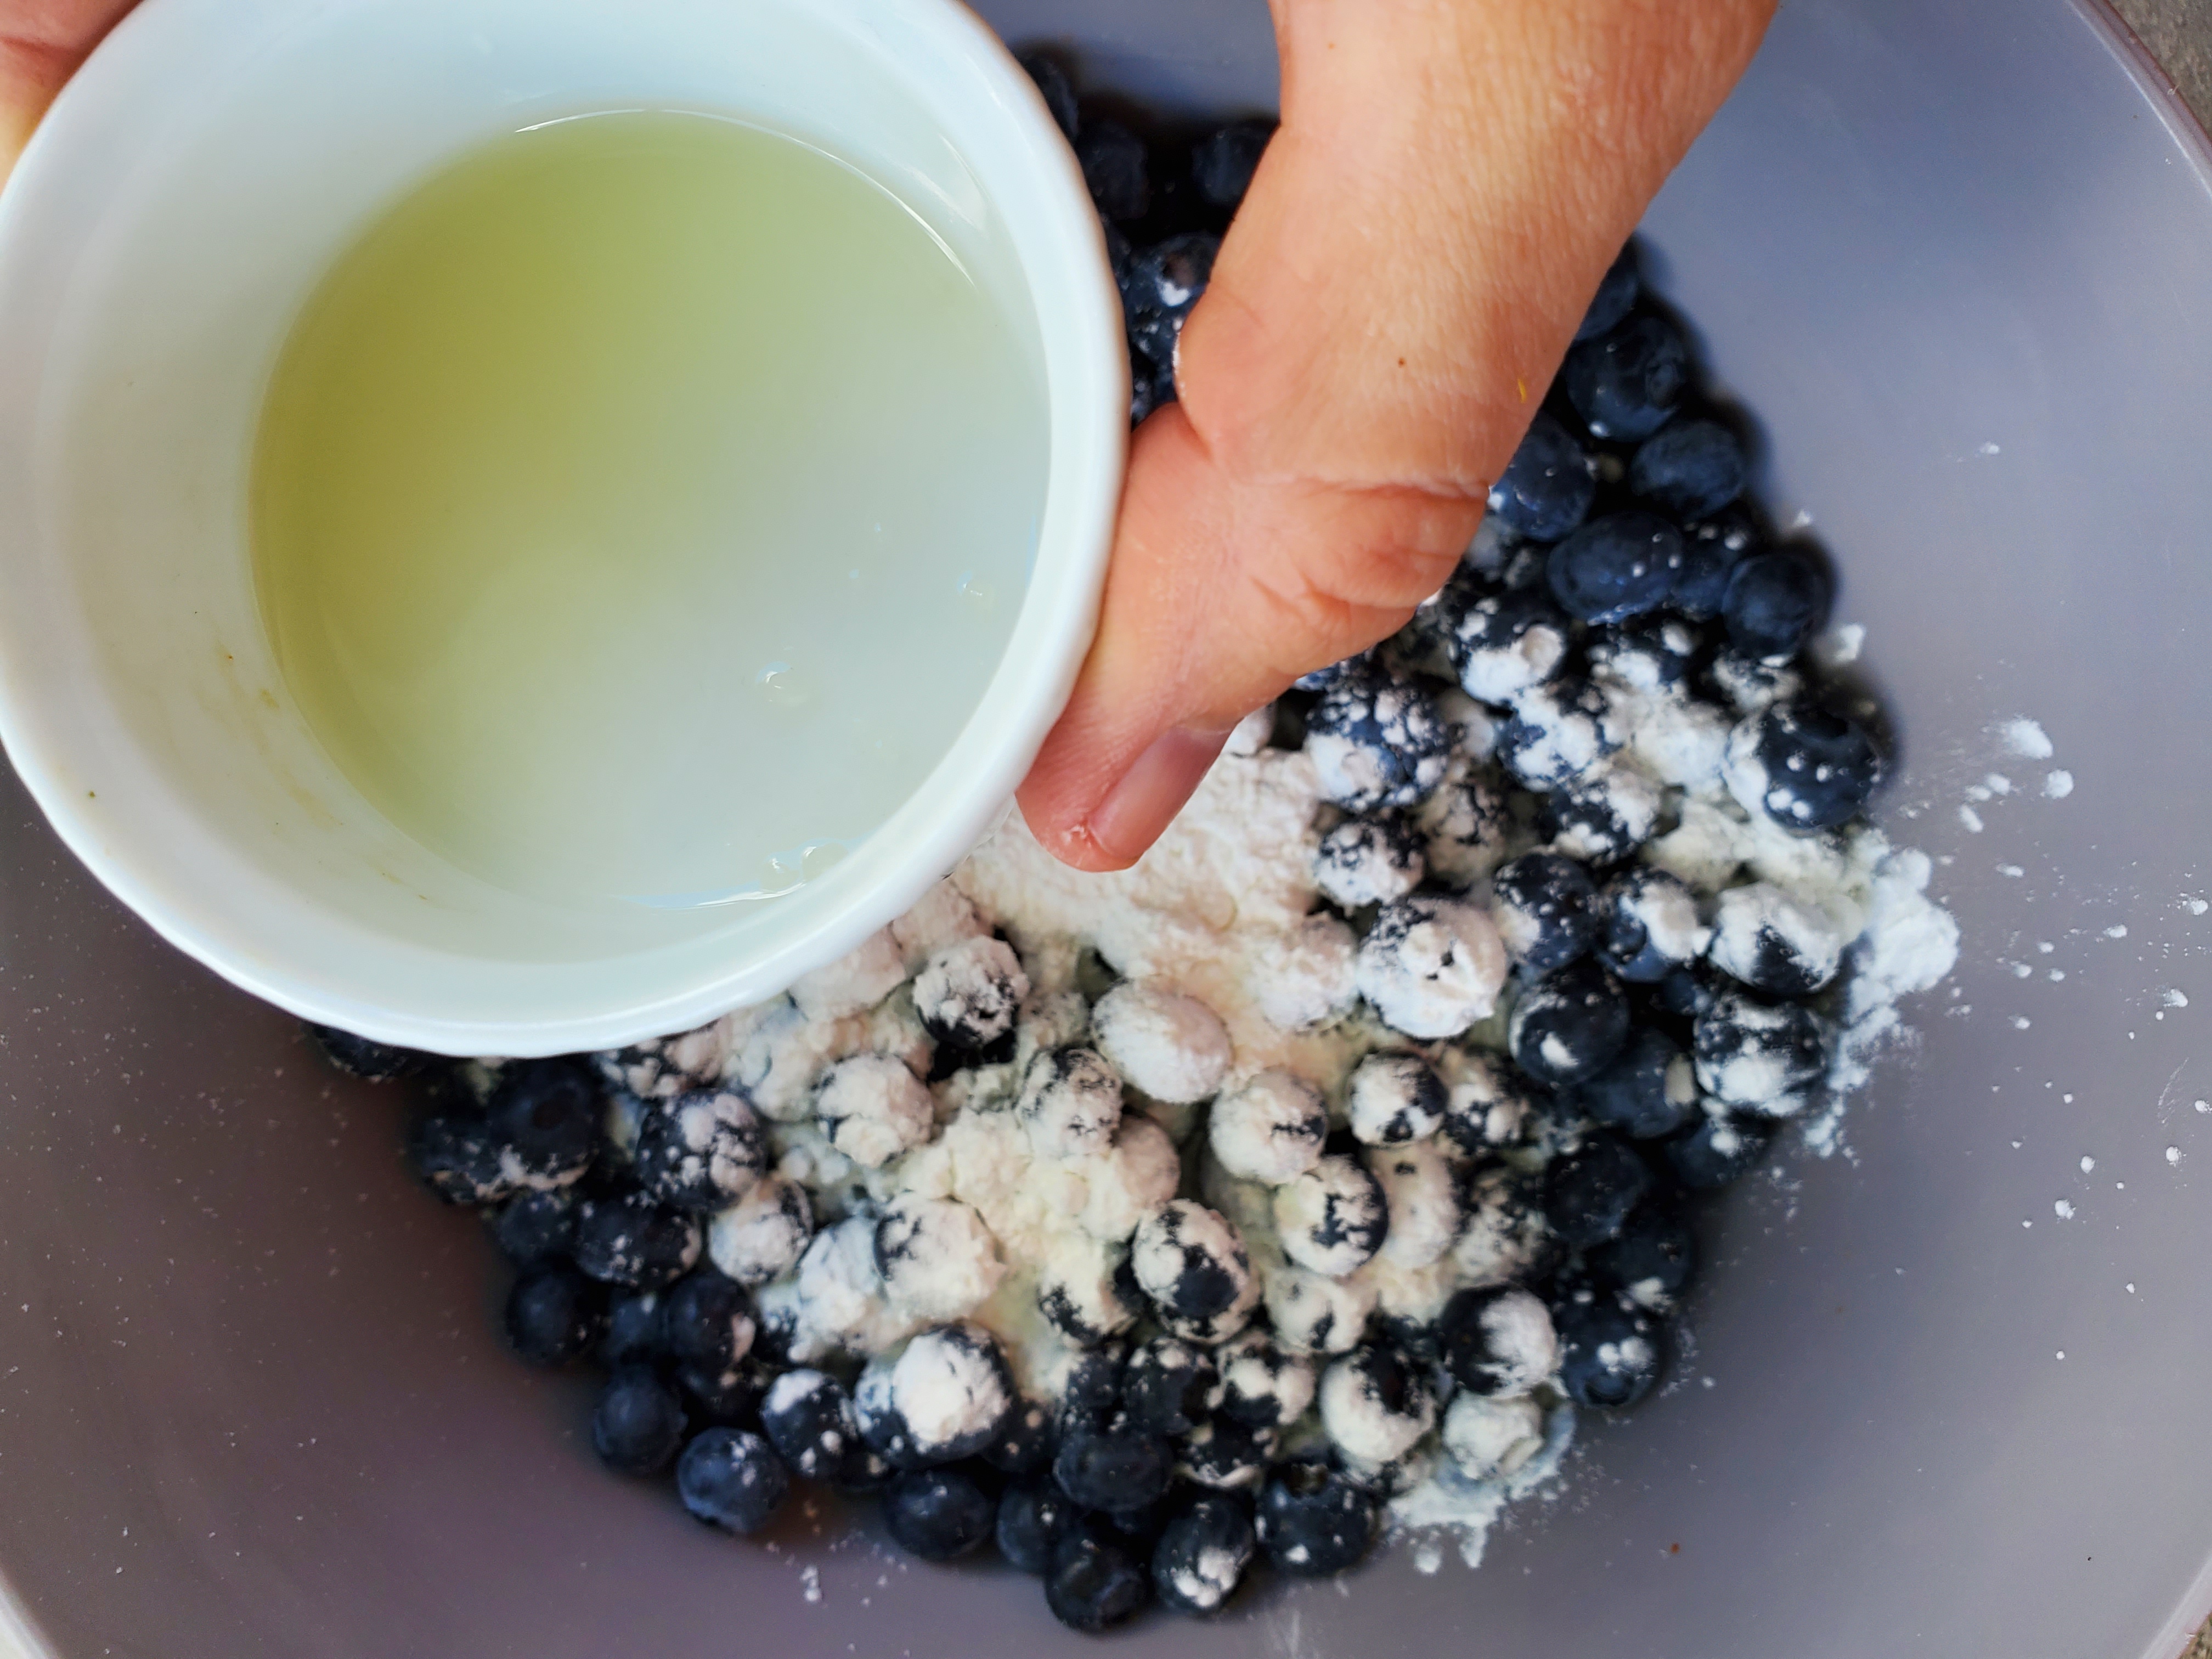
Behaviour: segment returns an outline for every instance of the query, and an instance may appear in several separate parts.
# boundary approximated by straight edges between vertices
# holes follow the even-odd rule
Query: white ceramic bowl
[[[609,1046],[684,1027],[775,993],[902,912],[989,827],[1064,702],[1093,627],[1124,455],[1127,386],[1118,304],[1081,174],[1030,82],[990,32],[951,0],[340,0],[308,7],[211,0],[149,0],[103,46],[58,102],[0,202],[0,730],[9,757],[70,848],[165,937],[238,984],[307,1018],[443,1053],[539,1054]],[[298,305],[368,214],[410,181],[493,134],[588,109],[641,106],[727,112],[797,134],[854,160],[960,236],[1041,355],[1052,430],[1041,538],[1011,643],[980,707],[918,793],[833,872],[772,904],[608,915],[527,900],[466,875],[395,830],[335,768],[295,706],[261,627],[246,541],[245,485],[261,392]]]

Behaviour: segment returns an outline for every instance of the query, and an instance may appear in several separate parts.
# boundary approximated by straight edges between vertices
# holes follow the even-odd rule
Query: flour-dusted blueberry
[[[1658,609],[1670,595],[1681,568],[1683,551],[1680,532],[1668,521],[1641,510],[1614,514],[1583,525],[1553,548],[1547,562],[1547,580],[1553,594],[1566,614],[1588,623],[1613,623]]]
[[[1439,605],[1454,672],[1466,694],[1486,703],[1502,704],[1553,679],[1565,666],[1571,641],[1571,623],[1545,587],[1497,588],[1478,580],[1449,587]]]
[[[1096,1518],[1083,1522],[1056,1544],[1045,1577],[1046,1602],[1055,1618],[1068,1627],[1087,1634],[1097,1634],[1127,1622],[1143,1610],[1151,1599],[1151,1584],[1144,1559]]]
[[[1041,1577],[1048,1570],[1054,1548],[1078,1525],[1082,1511],[1050,1481],[1018,1482],[1008,1486],[1000,1495],[995,1516],[994,1536],[1000,1554],[1014,1569],[1034,1577]]]
[[[1354,975],[1358,988],[1390,1028],[1419,1041],[1456,1036],[1492,1012],[1507,972],[1507,957],[1491,919],[1475,905],[1433,895],[1416,894],[1382,908],[1358,949]]]
[[[765,1127],[744,1097],[731,1090],[690,1091],[647,1106],[640,1122],[631,1159],[637,1180],[659,1202],[692,1212],[716,1211],[743,1197],[768,1170],[769,1155]]]
[[[894,1378],[898,1356],[894,1352],[881,1352],[871,1358],[853,1384],[851,1400],[855,1423],[863,1443],[895,1471],[922,1468],[935,1461],[919,1449],[913,1434],[898,1408]]]
[[[1508,465],[1488,494],[1487,508],[1504,526],[1520,535],[1540,541],[1555,541],[1574,531],[1584,519],[1595,496],[1595,480],[1580,445],[1564,426],[1547,413],[1538,412]]]
[[[1135,1230],[1130,1257],[1133,1277],[1159,1322],[1169,1331],[1192,1341],[1212,1344],[1236,1334],[1249,1319],[1261,1292],[1245,1249],[1233,1225],[1218,1212],[1188,1200],[1176,1200],[1148,1214]]]
[[[1292,684],[1295,691],[1317,695],[1348,680],[1371,676],[1380,672],[1372,652],[1362,652],[1310,672],[1299,677]]]
[[[696,1218],[658,1204],[644,1193],[635,1192],[586,1200],[578,1207],[574,1258],[589,1277],[626,1288],[651,1289],[672,1284],[696,1266],[702,1250],[701,1231]]]
[[[1031,984],[1013,949],[1003,941],[988,936],[957,941],[935,952],[913,983],[915,1008],[925,1029],[936,1042],[969,1054],[985,1051],[1012,1031]]]
[[[1202,198],[1216,208],[1234,211],[1242,203],[1276,128],[1273,121],[1254,119],[1234,123],[1214,132],[1196,145],[1192,155],[1192,176]]]
[[[1158,408],[1176,400],[1172,374],[1161,372],[1133,344],[1131,357],[1130,426],[1133,429],[1142,425]]]
[[[1686,1219],[1675,1209],[1655,1206],[1644,1208],[1631,1217],[1620,1237],[1589,1254],[1585,1265],[1596,1283],[1612,1287],[1643,1310],[1662,1317],[1676,1310],[1695,1272],[1698,1259],[1695,1234]]]
[[[750,1357],[722,1368],[696,1363],[676,1365],[672,1376],[694,1424],[752,1427],[757,1423],[760,1405],[776,1373],[771,1365],[757,1357]]]
[[[1540,851],[1522,855],[1500,866],[1493,875],[1490,915],[1510,959],[1530,972],[1541,975],[1563,968],[1587,953],[1598,928],[1597,895],[1583,863],[1559,853]]]
[[[1231,1042],[1218,1014],[1199,1000],[1150,981],[1124,981],[1102,996],[1091,1011],[1096,1046],[1125,1080],[1156,1102],[1186,1105],[1211,1097],[1218,1089],[1232,1057]]]
[[[1513,702],[1510,715],[1498,728],[1498,757],[1506,771],[1526,787],[1539,793],[1550,790],[1583,773],[1620,749],[1629,733],[1626,723],[1604,686],[1589,680],[1559,681],[1521,694]]]
[[[1379,1250],[1388,1232],[1388,1209],[1382,1186],[1367,1170],[1347,1156],[1325,1156],[1313,1170],[1274,1191],[1273,1210],[1283,1251],[1293,1262],[1324,1277],[1340,1278],[1358,1269]]]
[[[382,1043],[329,1025],[307,1023],[304,1028],[313,1046],[325,1062],[343,1073],[370,1082],[387,1082],[418,1075],[438,1064],[434,1057],[412,1049]]]
[[[822,1131],[837,1150],[868,1169],[877,1168],[927,1140],[935,1128],[934,1104],[927,1087],[904,1061],[890,1054],[868,1053],[844,1058],[825,1070],[814,1087],[813,1107]]]
[[[1757,524],[1741,505],[1727,507],[1685,527],[1684,565],[1669,602],[1674,610],[1692,620],[1706,621],[1720,616],[1729,580],[1736,566],[1759,549],[1761,541]]]
[[[1585,957],[1528,987],[1515,1006],[1508,1023],[1508,1042],[1515,1061],[1536,1081],[1558,1089],[1581,1081],[1611,1064],[1626,1042],[1631,1023],[1630,1007],[1616,981],[1595,963]]]
[[[1292,1577],[1324,1577],[1348,1570],[1364,1558],[1374,1541],[1379,1511],[1375,1499],[1351,1479],[1317,1460],[1300,1459],[1278,1466],[1261,1488],[1255,1507],[1255,1535],[1273,1567]]]
[[[1176,1478],[1206,1491],[1257,1491],[1279,1448],[1281,1435],[1278,1430],[1256,1426],[1219,1414],[1176,1441],[1174,1449],[1174,1472]]]
[[[1127,222],[1144,218],[1152,202],[1148,149],[1143,141],[1119,122],[1101,118],[1082,122],[1073,143],[1090,191],[1101,214],[1111,220]]]
[[[1078,135],[1079,117],[1077,98],[1066,71],[1056,59],[1044,52],[1032,51],[1021,54],[1018,61],[1036,84],[1046,106],[1065,137],[1073,143]]]
[[[1182,1154],[1164,1127],[1150,1116],[1135,1113],[1126,1115],[1103,1154],[1094,1153],[1082,1170],[1084,1206],[1077,1224],[1093,1237],[1113,1243],[1129,1238],[1146,1213],[1174,1198],[1182,1181]]]
[[[1439,1358],[1460,1386],[1479,1396],[1510,1397],[1527,1394],[1552,1375],[1559,1355],[1552,1314],[1536,1297],[1513,1286],[1498,1285],[1463,1290],[1455,1295],[1437,1322]]]
[[[1063,1340],[1079,1348],[1096,1348],[1130,1328],[1139,1314],[1142,1297],[1128,1282],[1128,1251],[1118,1245],[1078,1232],[1060,1234],[1052,1240],[1037,1267],[1036,1306]]]
[[[1731,646],[1744,656],[1760,660],[1785,660],[1794,656],[1826,619],[1832,599],[1832,585],[1824,569],[1810,557],[1795,550],[1784,549],[1747,556],[1730,571],[1721,611]]]
[[[1162,1604],[1191,1615],[1206,1616],[1219,1611],[1234,1595],[1257,1549],[1249,1504],[1240,1499],[1217,1495],[1203,1498],[1171,1520],[1157,1544],[1152,1559],[1152,1580]]]
[[[572,1188],[521,1192],[501,1206],[492,1218],[493,1237],[503,1256],[520,1267],[567,1255],[574,1242],[577,1200]]]
[[[1017,1478],[1036,1475],[1048,1469],[1056,1444],[1053,1408],[1042,1401],[1022,1399],[1001,1422],[992,1441],[978,1455],[985,1463],[1001,1473]]]
[[[1559,1385],[1577,1405],[1604,1409],[1624,1409],[1643,1400],[1656,1382],[1665,1362],[1663,1333],[1656,1322],[1616,1296],[1584,1288],[1567,1295],[1553,1310],[1559,1334]]]
[[[1425,860],[1429,874],[1443,882],[1466,888],[1492,873],[1508,855],[1513,837],[1513,817],[1505,795],[1487,775],[1451,777],[1415,811],[1413,822],[1425,839]]]
[[[1079,1429],[1095,1429],[1109,1424],[1119,1412],[1122,1374],[1129,1350],[1128,1342],[1117,1339],[1077,1354],[1060,1376],[1058,1425],[1061,1438]]]
[[[1607,334],[1627,317],[1640,296],[1642,288],[1637,246],[1632,240],[1624,247],[1605,275],[1574,337],[1577,343],[1595,339]]]
[[[1131,1352],[1122,1373],[1121,1400],[1128,1425],[1144,1432],[1171,1437],[1186,1435],[1210,1416],[1221,1398],[1221,1381],[1210,1352],[1175,1337],[1163,1335],[1141,1343]]]
[[[1560,1250],[1543,1216],[1537,1179],[1501,1164],[1480,1170],[1468,1183],[1462,1202],[1468,1220],[1452,1251],[1452,1263],[1462,1283],[1474,1287],[1498,1285],[1537,1275]]]
[[[962,1468],[940,1467],[903,1473],[894,1478],[884,1494],[883,1510],[887,1531],[901,1547],[923,1559],[939,1562],[955,1559],[972,1553],[991,1537],[995,1528],[997,1504],[969,1472]]]
[[[874,1237],[876,1260],[886,1297],[896,1309],[915,1318],[942,1321],[963,1316],[987,1301],[1007,1271],[996,1239],[977,1211],[958,1200],[904,1192],[884,1205],[878,1216]]]
[[[1714,1191],[1733,1183],[1758,1165],[1771,1143],[1772,1131],[1765,1123],[1740,1116],[1711,1104],[1704,1118],[1691,1129],[1665,1144],[1664,1152],[1675,1176],[1684,1188],[1694,1191]]]
[[[1111,1143],[1122,1117],[1122,1086],[1119,1073],[1096,1048],[1071,1047],[1039,1052],[1025,1070],[1016,1108],[1033,1148],[1042,1156],[1067,1158],[1092,1156]]]
[[[1709,1010],[1715,998],[1727,988],[1726,977],[1703,961],[1673,970],[1650,987],[1650,1008],[1656,1013],[1693,1022]]]
[[[734,1367],[750,1354],[757,1331],[751,1299],[742,1287],[710,1267],[689,1275],[668,1289],[663,1299],[663,1339],[668,1354],[678,1364],[696,1365],[707,1372],[720,1372]]]
[[[1660,316],[1646,313],[1632,317],[1605,335],[1573,345],[1567,356],[1562,374],[1570,400],[1594,437],[1612,441],[1633,442],[1647,438],[1671,419],[1686,391],[1690,376],[1690,354],[1680,331]]]
[[[592,1427],[593,1446],[601,1461],[618,1473],[645,1477],[660,1472],[676,1456],[686,1428],[684,1407],[672,1387],[650,1368],[632,1365],[616,1370],[604,1386],[594,1409]]]
[[[1065,1431],[1054,1462],[1054,1475],[1060,1489],[1084,1510],[1127,1512],[1139,1510],[1155,1502],[1166,1492],[1171,1474],[1172,1450],[1167,1440],[1126,1422],[1078,1427]]]
[[[1682,1130],[1698,1115],[1699,1095],[1692,1060],[1664,1033],[1649,1026],[1635,1030],[1616,1060],[1576,1087],[1573,1100],[1588,1115],[1607,1127],[1637,1139],[1662,1139]]]
[[[1322,835],[1312,861],[1316,886],[1330,901],[1349,910],[1389,902],[1411,893],[1419,885],[1426,869],[1424,836],[1397,814],[1369,814],[1349,817]]]
[[[1273,1432],[1285,1430],[1303,1416],[1314,1400],[1318,1376],[1312,1360],[1285,1350],[1267,1329],[1252,1328],[1215,1352],[1222,1385],[1218,1409],[1222,1418]]]
[[[658,1364],[666,1358],[663,1316],[664,1291],[656,1290],[629,1292],[614,1296],[608,1306],[605,1326],[595,1358],[609,1370],[629,1364]]]
[[[1209,1147],[1224,1170],[1236,1178],[1279,1186],[1311,1170],[1322,1158],[1328,1133],[1327,1109],[1319,1091],[1303,1079],[1284,1069],[1261,1072],[1217,1097],[1208,1119]]]
[[[1586,647],[1593,676],[1650,696],[1684,686],[1707,642],[1695,623],[1680,617],[1662,612],[1642,615],[1592,633]]]
[[[1442,1446],[1461,1474],[1472,1480],[1505,1479],[1519,1472],[1544,1447],[1545,1418],[1540,1404],[1528,1397],[1492,1398],[1468,1390],[1456,1395],[1443,1418]]]
[[[832,1479],[859,1442],[858,1428],[847,1391],[835,1377],[817,1370],[799,1367],[776,1376],[762,1401],[760,1418],[766,1435],[787,1465],[804,1478],[825,1480]]]
[[[1634,494],[1675,519],[1704,520],[1740,497],[1747,484],[1749,465],[1741,441],[1734,432],[1716,421],[1701,419],[1674,422],[1639,445],[1630,463],[1626,481]]]
[[[1434,1427],[1437,1407],[1424,1368],[1392,1343],[1368,1343],[1332,1363],[1322,1374],[1317,1397],[1320,1417],[1332,1443],[1357,1465],[1370,1468],[1389,1465],[1405,1456]]]
[[[713,1427],[700,1433],[686,1446],[677,1465],[677,1486],[684,1507],[697,1521],[744,1535],[759,1531],[771,1522],[789,1493],[790,1473],[774,1449],[762,1436],[727,1427]]]
[[[1545,1172],[1545,1209],[1553,1232],[1571,1249],[1590,1249],[1620,1235],[1630,1215],[1650,1194],[1656,1182],[1649,1166],[1631,1146],[1606,1130],[1591,1130],[1574,1151],[1553,1161]]]
[[[1012,1372],[995,1337],[979,1324],[962,1321],[934,1327],[913,1338],[890,1368],[890,1401],[918,1456],[930,1462],[948,1462],[975,1455],[994,1443],[1006,1419],[1021,1403]]]
[[[1441,1125],[1447,1103],[1445,1088],[1433,1068],[1417,1053],[1378,1050],[1365,1056],[1354,1066],[1346,1084],[1345,1105],[1348,1126],[1356,1139],[1370,1146],[1395,1146],[1423,1139],[1433,1134]]]
[[[1820,990],[1833,980],[1840,967],[1844,939],[1826,912],[1770,884],[1758,883],[1733,887],[1718,896],[1709,956],[1712,963],[1733,977],[1756,988],[1783,996],[1803,996]]]
[[[1369,1147],[1363,1159],[1382,1188],[1389,1219],[1381,1255],[1385,1261],[1408,1271],[1424,1269],[1443,1258],[1457,1238],[1463,1219],[1459,1194],[1459,1180],[1445,1144],[1432,1139],[1402,1145]]]
[[[1800,1003],[1768,1001],[1745,993],[1723,993],[1695,1023],[1692,1045],[1698,1082],[1708,1095],[1724,1106],[1782,1117],[1796,1109],[1789,1102],[1819,1082],[1827,1067],[1826,1033],[1818,1015]]]
[[[709,1258],[724,1274],[748,1288],[757,1288],[793,1271],[814,1234],[811,1205],[801,1184],[781,1176],[769,1176],[757,1182],[738,1201],[716,1212],[708,1223],[706,1247]]]
[[[1478,1050],[1449,1049],[1440,1057],[1439,1070],[1446,1085],[1447,1097],[1442,1132],[1443,1146],[1464,1165],[1521,1142],[1532,1103],[1525,1085],[1502,1061]]]
[[[1557,851],[1597,868],[1617,864],[1650,841],[1658,830],[1667,797],[1659,784],[1640,767],[1615,759],[1566,781],[1542,798],[1539,824]]]
[[[1702,957],[1711,942],[1711,930],[1701,921],[1697,897],[1676,876],[1650,866],[1637,865],[1611,878],[1599,896],[1598,952],[1610,969],[1623,980],[1639,984],[1655,984]]]
[[[1778,705],[1791,703],[1802,696],[1806,690],[1806,678],[1793,659],[1766,659],[1753,657],[1728,647],[1718,653],[1706,668],[1705,677],[1715,697],[1745,718],[1759,715]]]
[[[589,1061],[607,1090],[642,1100],[665,1098],[691,1090],[714,1086],[720,1079],[725,1051],[719,1022],[688,1031],[590,1055]]]
[[[1308,718],[1304,749],[1315,766],[1324,797],[1351,811],[1413,806],[1433,792],[1443,780],[1449,757],[1449,734],[1432,697],[1416,684],[1376,673],[1346,678],[1325,691]]]
[[[578,1065],[566,1059],[513,1062],[503,1071],[485,1109],[486,1127],[515,1184],[537,1189],[573,1184],[589,1168],[600,1140],[601,1098],[593,1079]]]
[[[1210,233],[1193,232],[1176,236],[1138,252],[1132,264],[1128,295],[1131,311],[1138,316],[1164,314],[1180,317],[1187,315],[1206,292],[1222,239]]]
[[[504,1322],[507,1336],[515,1353],[530,1364],[544,1367],[561,1366],[590,1352],[605,1325],[603,1295],[598,1286],[566,1264],[546,1262],[526,1268],[514,1281],[505,1305]]]
[[[1315,1355],[1347,1352],[1364,1338],[1377,1303],[1377,1289],[1368,1277],[1340,1279],[1295,1266],[1270,1271],[1264,1281],[1263,1300],[1277,1340],[1295,1353]]]

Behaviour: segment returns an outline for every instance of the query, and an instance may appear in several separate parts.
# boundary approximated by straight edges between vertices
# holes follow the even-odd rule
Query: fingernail
[[[1126,864],[1134,862],[1158,837],[1197,789],[1224,746],[1229,732],[1200,732],[1178,729],[1162,735],[1137,759],[1091,816],[1086,827],[1092,842],[1104,854]]]

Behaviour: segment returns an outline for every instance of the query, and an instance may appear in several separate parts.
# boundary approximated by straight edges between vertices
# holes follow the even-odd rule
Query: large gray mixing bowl
[[[1666,1656],[1669,1659],[1865,1659],[1926,1654],[2169,1659],[2212,1599],[2212,1203],[2194,1189],[2212,1154],[2212,1060],[2201,849],[2212,831],[2212,562],[2202,552],[2212,512],[2212,204],[2205,149],[2100,11],[2055,0],[1790,0],[1754,72],[1658,205],[1649,230],[1662,285],[1703,327],[1717,373],[1765,422],[1770,495],[1784,518],[1805,511],[1844,572],[1840,617],[1866,625],[1864,664],[1899,719],[1905,772],[1886,806],[1899,836],[1928,848],[1966,934],[1956,991],[1920,1008],[1918,1053],[1885,1069],[1848,1122],[1849,1153],[1753,1183],[1726,1208],[1680,1386],[1620,1424],[1590,1424],[1563,1501],[1528,1506],[1476,1574],[1388,1559],[1352,1582],[1268,1595],[1217,1626],[1150,1621],[1122,1645],[1156,1656]],[[394,1103],[321,1072],[291,1027],[165,950],[70,864],[10,784],[0,799],[0,1572],[39,1641],[60,1656],[524,1659],[1078,1654],[1030,1584],[994,1569],[911,1570],[828,1510],[764,1552],[698,1529],[664,1495],[603,1474],[580,1439],[578,1386],[528,1376],[498,1351],[486,1316],[498,1278],[475,1224],[410,1189],[394,1156]],[[1200,107],[1267,102],[1273,70],[1262,0],[1000,0],[993,19],[1015,38],[1072,37],[1101,81]],[[2036,718],[2057,755],[2021,757],[1992,726]]]

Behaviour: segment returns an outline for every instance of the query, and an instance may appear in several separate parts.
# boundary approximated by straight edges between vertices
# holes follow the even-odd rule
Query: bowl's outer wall
[[[2212,1431],[2201,1402],[2212,1358],[2212,1000],[2202,843],[2212,829],[2212,567],[2199,551],[2212,504],[2203,419],[2212,381],[2212,196],[2192,142],[2166,127],[2100,21],[2059,0],[1794,0],[1746,85],[1659,203],[1650,232],[1662,286],[1702,325],[1718,377],[1765,422],[1767,488],[1784,520],[1804,510],[1845,573],[1838,617],[1868,627],[1865,666],[1903,720],[1905,775],[1887,805],[1899,836],[1946,858],[1936,882],[1966,927],[1957,995],[1923,1006],[1917,1058],[1889,1066],[1849,1121],[1852,1157],[1805,1163],[1731,1200],[1677,1387],[1619,1427],[1592,1425],[1565,1498],[1522,1512],[1477,1576],[1390,1559],[1352,1583],[1279,1592],[1211,1626],[1154,1620],[1127,1645],[1158,1656],[1613,1656],[1701,1659],[1989,1654],[2164,1659],[2212,1596]],[[662,1491],[603,1475],[584,1443],[580,1385],[522,1373],[490,1335],[500,1279],[474,1224],[408,1188],[395,1162],[395,1103],[321,1072],[283,1019],[161,948],[62,854],[9,781],[0,794],[0,1564],[58,1653],[184,1659],[955,1655],[974,1659],[1091,1650],[1050,1624],[1035,1589],[996,1570],[909,1567],[832,1511],[791,1519],[771,1554],[693,1527]],[[1073,36],[1098,81],[1200,106],[1265,104],[1274,70],[1261,0],[1127,0],[1115,8],[1007,0],[984,9],[1015,40]],[[1988,729],[2016,714],[2039,718],[2079,787],[2061,802]],[[2022,787],[1963,825],[1964,790],[1993,769]]]

